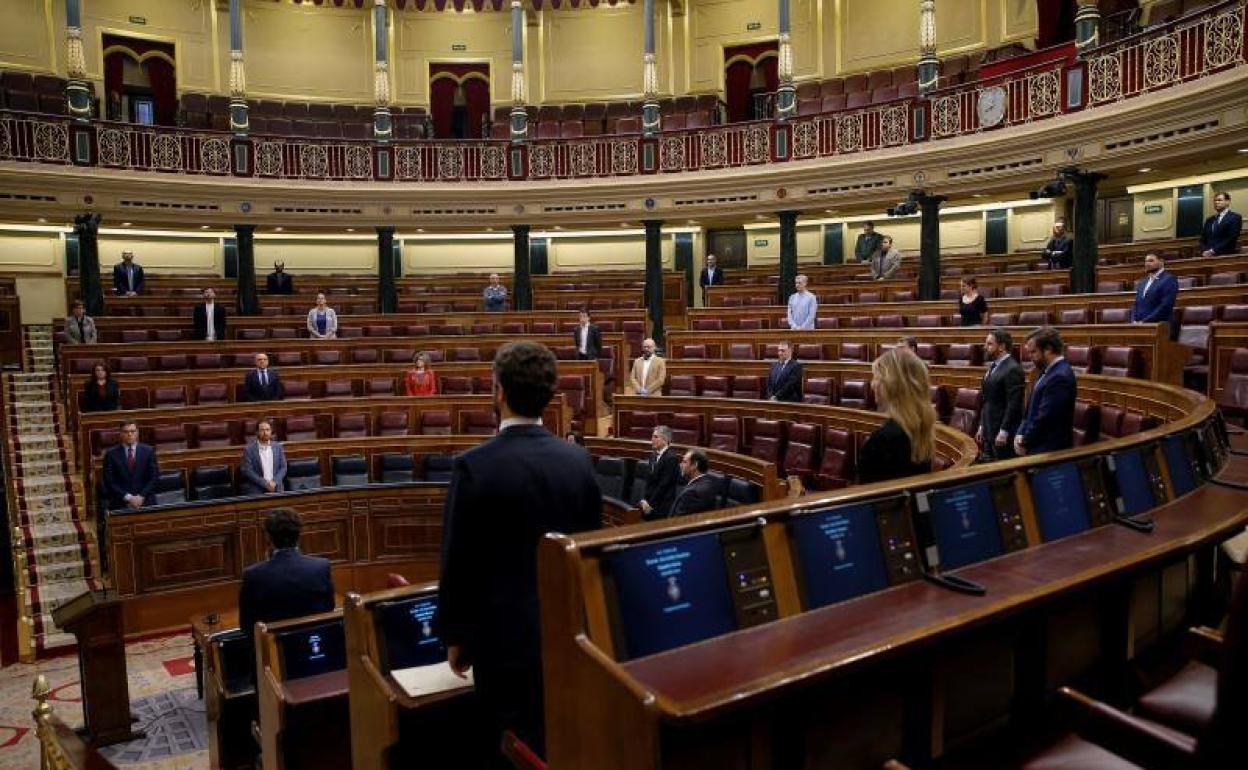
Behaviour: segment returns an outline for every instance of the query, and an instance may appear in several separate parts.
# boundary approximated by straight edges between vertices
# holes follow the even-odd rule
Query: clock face
[[[981,127],[992,127],[1001,122],[1005,115],[1006,103],[1006,93],[1004,89],[998,86],[980,90],[978,97],[977,108],[979,120]]]

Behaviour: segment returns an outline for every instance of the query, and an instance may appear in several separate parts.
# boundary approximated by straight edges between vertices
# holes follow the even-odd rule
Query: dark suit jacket
[[[678,516],[709,511],[717,508],[718,502],[715,480],[709,474],[703,474],[682,487],[677,494],[672,506],[671,516]]]
[[[707,270],[704,266],[700,274],[699,285],[704,288],[711,285],[722,285],[724,282],[724,272],[722,267],[717,266],[712,279]]]
[[[1073,239],[1068,236],[1059,237],[1051,237],[1044,248],[1045,255],[1051,265],[1064,268],[1070,268],[1073,263]]]
[[[1077,393],[1075,374],[1064,358],[1049,366],[1033,388],[1024,419],[1018,431],[1023,437],[1023,445],[1030,454],[1069,448],[1073,443],[1073,428],[1074,410]]]
[[[1171,325],[1172,338],[1177,338],[1178,326],[1174,323],[1173,312],[1179,290],[1178,279],[1168,271],[1162,270],[1153,283],[1146,297],[1143,293],[1149,279],[1143,279],[1137,283],[1135,299],[1133,304],[1131,320],[1139,322],[1165,322]]]
[[[858,480],[865,484],[879,481],[896,479],[931,472],[931,462],[916,463],[911,460],[911,443],[909,437],[897,422],[889,418],[872,433],[861,449],[858,464]]]
[[[129,495],[141,495],[144,499],[145,505],[153,505],[156,501],[154,490],[159,474],[159,470],[155,451],[152,447],[138,442],[135,452],[135,465],[133,471],[127,466],[125,445],[119,444],[109,449],[105,454],[103,464],[103,481],[110,509],[122,508],[126,507],[124,496]]]
[[[113,272],[113,289],[116,294],[126,294],[130,289],[126,277],[124,262],[120,262],[114,265]],[[144,294],[144,272],[142,267],[136,263],[131,263],[133,272],[133,291],[137,294]]]
[[[773,363],[768,375],[765,395],[768,399],[774,396],[777,401],[798,402],[802,400],[801,384],[802,380],[802,365],[794,359],[790,359],[785,367],[781,368],[780,362]]]
[[[260,460],[259,447],[258,442],[253,440],[246,445],[240,465],[240,473],[243,477],[240,483],[240,493],[247,495],[264,494],[268,493],[264,483],[263,467]],[[280,492],[284,490],[284,481],[287,471],[287,463],[283,446],[278,442],[272,439],[271,444],[273,452],[273,477],[276,487],[275,492]]]
[[[291,276],[284,272],[278,273],[276,271],[267,275],[266,282],[266,293],[274,295],[289,295],[293,294],[293,280]]]
[[[297,548],[277,549],[268,560],[245,567],[239,594],[239,608],[240,628],[245,634],[251,635],[257,622],[271,623],[333,610],[335,605],[334,585],[328,559],[303,555]]]
[[[667,517],[670,513],[680,479],[679,459],[675,449],[669,446],[657,463],[652,459],[650,465],[650,471],[646,481],[643,498],[651,505],[652,511],[644,518],[653,519]]]
[[[118,409],[119,393],[119,386],[115,380],[109,379],[106,384],[104,394],[100,393],[94,378],[84,384],[83,394],[82,411],[87,412],[112,411]]]
[[[1201,251],[1211,250],[1217,255],[1238,253],[1238,242],[1242,229],[1242,215],[1232,211],[1227,211],[1221,225],[1217,224],[1217,215],[1209,217],[1203,225],[1200,241]]]
[[[598,325],[591,322],[589,325],[586,346],[587,354],[584,358],[587,360],[595,360],[600,356],[602,344],[602,340],[601,331]],[[577,327],[573,332],[573,343],[577,349],[579,358],[580,342],[580,328],[579,323]]]
[[[202,302],[195,305],[193,311],[193,335],[195,340],[203,340],[207,339],[206,305]],[[225,340],[226,322],[226,311],[224,305],[220,302],[214,302],[213,322],[215,331],[215,340],[220,341]]]
[[[984,448],[987,453],[995,457],[1012,455],[1012,443],[1023,417],[1025,389],[1025,377],[1021,365],[1011,355],[1005,355],[984,378],[982,385],[983,404],[981,410],[981,423],[983,430]],[[1006,446],[999,450],[995,449],[995,438],[1002,428],[1008,434]]]
[[[537,545],[546,532],[574,533],[601,526],[601,495],[588,454],[537,425],[510,426],[490,440],[457,456],[445,505],[438,627],[446,645],[462,645],[479,674],[505,667],[531,670],[540,666],[540,639],[537,584]]]
[[[246,396],[249,401],[268,401],[281,400],[284,396],[284,387],[279,374],[274,368],[270,367],[267,370],[267,386],[261,386],[259,370],[255,368],[248,371],[244,383]]]

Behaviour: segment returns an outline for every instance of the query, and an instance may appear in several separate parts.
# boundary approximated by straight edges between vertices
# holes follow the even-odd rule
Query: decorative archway
[[[483,119],[488,116],[490,105],[490,80],[488,63],[430,63],[430,111],[436,138],[481,138]]]
[[[759,117],[754,114],[754,102],[757,95],[775,92],[778,86],[778,45],[776,41],[758,43],[724,48],[725,94],[729,122],[737,122]]]
[[[109,34],[103,35],[105,114],[114,119],[125,119],[124,115],[116,114],[128,93],[148,91],[153,102],[154,122],[159,125],[175,125],[177,117],[176,61],[174,44]],[[125,73],[127,61],[134,63],[145,76],[146,83],[139,86],[127,86]]]

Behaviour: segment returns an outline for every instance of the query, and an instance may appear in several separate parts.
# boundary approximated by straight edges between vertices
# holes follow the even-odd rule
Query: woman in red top
[[[415,355],[413,361],[413,368],[408,370],[405,379],[406,392],[408,396],[429,396],[437,394],[436,378],[433,371],[429,365],[429,360],[426,353],[421,352]]]

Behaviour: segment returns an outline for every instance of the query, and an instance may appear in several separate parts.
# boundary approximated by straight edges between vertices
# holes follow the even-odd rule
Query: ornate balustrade
[[[0,160],[196,175],[288,180],[454,182],[604,178],[726,169],[852,154],[963,136],[1048,119],[1133,98],[1245,65],[1245,0],[1228,0],[1201,12],[1100,47],[1078,60],[1061,53],[1038,65],[929,94],[855,109],[798,118],[784,123],[760,121],[664,132],[655,137],[623,135],[523,142],[430,140],[392,143],[271,136],[238,137],[226,133],[106,122],[75,122],[66,117],[0,112]]]

